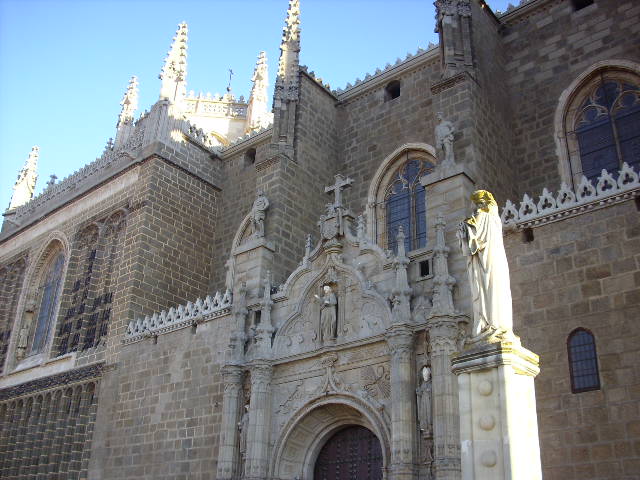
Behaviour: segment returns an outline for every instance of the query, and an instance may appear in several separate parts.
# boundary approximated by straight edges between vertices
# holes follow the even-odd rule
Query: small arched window
[[[587,330],[582,328],[578,328],[569,335],[567,343],[572,392],[577,393],[600,389],[600,385],[595,340],[593,334]]]
[[[386,218],[386,240],[387,248],[397,252],[396,236],[401,225],[405,233],[405,247],[406,251],[425,247],[427,234],[426,227],[426,205],[425,190],[420,181],[421,177],[433,171],[435,165],[425,158],[413,158],[408,151],[405,160],[393,175],[386,189],[384,198]]]
[[[640,165],[640,80],[630,73],[604,70],[599,72],[585,84],[579,95],[576,95],[567,116],[566,134],[573,173],[576,182],[583,175],[594,182],[600,175],[603,168],[614,174],[625,162],[637,170]]]
[[[64,253],[60,252],[54,256],[41,280],[37,293],[39,300],[39,305],[33,338],[31,345],[31,353],[33,354],[42,352],[46,344],[48,338],[48,334],[54,321],[54,315],[57,309],[58,300],[60,289],[65,258]]]

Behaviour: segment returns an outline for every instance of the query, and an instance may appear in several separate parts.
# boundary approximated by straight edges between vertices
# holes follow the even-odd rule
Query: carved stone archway
[[[380,413],[357,396],[347,393],[342,393],[324,396],[309,402],[296,413],[284,427],[275,445],[271,476],[280,480],[311,479],[318,454],[329,438],[346,426],[359,425],[367,428],[379,439],[382,450],[384,472],[390,460],[390,432]]]

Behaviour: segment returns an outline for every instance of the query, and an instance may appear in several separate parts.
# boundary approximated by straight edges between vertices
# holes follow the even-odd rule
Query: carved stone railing
[[[640,189],[639,175],[625,162],[615,178],[612,174],[603,169],[594,186],[590,180],[583,176],[575,192],[563,182],[559,191],[555,196],[545,187],[537,202],[526,194],[518,207],[508,199],[504,208],[503,207],[501,218],[505,226],[528,227],[547,223],[571,216],[596,208],[624,201],[634,196],[634,192]]]
[[[183,328],[231,313],[232,301],[232,293],[228,290],[223,294],[218,292],[213,296],[207,296],[203,299],[199,298],[194,302],[187,302],[187,304],[176,307],[171,307],[168,311],[164,311],[129,322],[125,336],[124,343],[132,343],[141,340],[146,337],[159,335]]]

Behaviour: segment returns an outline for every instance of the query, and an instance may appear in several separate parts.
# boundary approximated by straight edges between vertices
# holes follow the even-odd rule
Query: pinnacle
[[[183,98],[186,93],[187,53],[188,27],[186,21],[179,24],[159,77],[162,81],[160,97],[176,101],[178,97]]]

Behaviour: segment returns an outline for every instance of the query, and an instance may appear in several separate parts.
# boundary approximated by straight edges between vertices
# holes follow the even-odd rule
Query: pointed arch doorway
[[[339,430],[329,438],[321,449],[316,460],[314,468],[314,480],[382,480],[383,457],[380,443],[377,437],[368,428],[358,425],[351,425]]]

